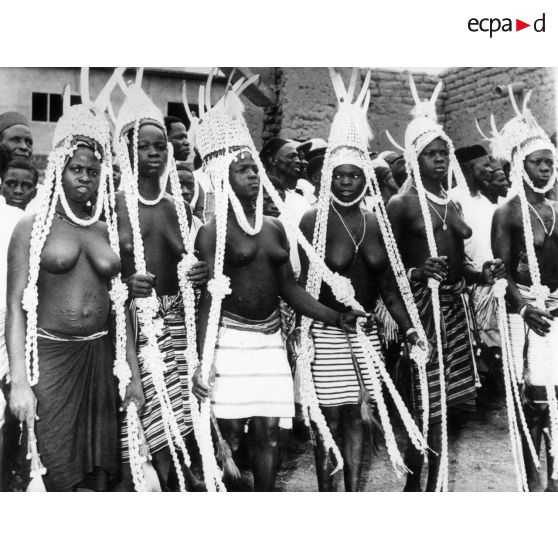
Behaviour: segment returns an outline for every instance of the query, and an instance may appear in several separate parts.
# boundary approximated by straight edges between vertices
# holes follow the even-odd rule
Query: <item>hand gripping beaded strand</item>
[[[436,491],[448,491],[448,476],[449,470],[448,455],[447,410],[446,390],[441,331],[441,311],[439,293],[439,282],[430,277],[428,284],[431,291],[432,307],[434,318],[440,387],[441,417],[441,445],[440,466],[436,486]],[[421,179],[417,155],[414,151],[409,153],[411,166],[418,194],[419,201],[423,217],[429,250],[431,257],[438,257],[438,253],[434,235],[432,222],[424,187]]]
[[[530,435],[528,431],[518,388],[518,378],[512,353],[505,298],[507,283],[506,279],[498,279],[493,288],[494,294],[498,302],[498,321],[502,344],[502,358],[506,397],[506,403],[509,425],[511,447],[514,466],[519,491],[527,492],[528,489],[522,441],[518,418],[534,462],[538,468],[540,464]]]
[[[443,86],[442,81],[437,84],[429,100],[421,101],[411,73],[409,79],[411,92],[415,105],[412,111],[413,118],[407,127],[405,134],[405,147],[404,151],[407,170],[410,181],[414,179],[426,231],[428,247],[431,257],[437,257],[437,250],[427,198],[443,204],[449,203],[448,197],[441,198],[426,191],[422,183],[418,162],[418,156],[426,146],[434,140],[440,138],[447,144],[450,153],[447,183],[450,188],[454,177],[458,188],[462,189],[466,188],[466,183],[454,153],[453,143],[449,137],[444,131],[442,126],[437,123],[436,102]],[[441,411],[441,445],[440,466],[436,486],[436,491],[444,491],[448,489],[448,450],[447,427],[447,404],[441,330],[441,311],[439,293],[439,282],[429,278],[428,285],[431,292],[432,308],[435,328],[439,374]],[[422,384],[426,380],[421,378],[421,393],[425,393]]]
[[[150,297],[136,299],[139,326],[146,339],[146,346],[139,352],[145,366],[152,376],[154,386],[161,408],[161,416],[167,442],[177,474],[181,492],[186,490],[185,482],[176,448],[180,449],[186,466],[190,466],[190,458],[173,411],[164,376],[166,365],[157,341],[157,329],[154,322],[158,309],[158,300],[153,292]],[[133,134],[134,164],[132,168],[124,139],[120,137],[117,145],[122,167],[122,183],[124,187],[125,198],[133,236],[135,265],[137,273],[146,273],[144,250],[139,221],[138,202],[138,181],[137,147],[140,123],[139,119],[134,123]],[[185,247],[189,245],[187,220],[182,199],[178,204],[175,199],[175,204]],[[168,164],[172,164],[171,151]],[[171,182],[175,182],[176,172],[175,177]],[[175,185],[172,190],[177,190]]]
[[[235,156],[234,150],[228,151],[229,145],[242,145],[242,149],[236,151],[249,151],[258,166],[259,174],[264,187],[280,210],[284,212],[284,204],[276,190],[271,184],[262,166],[244,121],[239,115],[237,99],[230,95],[231,99],[227,108],[225,100],[221,100],[217,105],[201,116],[199,128],[195,133],[202,158],[205,153],[221,152],[222,155],[206,163],[206,171],[211,176],[216,192],[217,241],[216,246],[215,277],[207,287],[213,294],[204,349],[202,357],[202,378],[206,380],[212,363],[219,321],[221,299],[229,292],[228,282],[222,271],[226,231],[226,218],[229,198],[228,167]],[[296,225],[285,215],[286,227],[296,233],[299,242],[308,254],[311,263],[323,273],[337,299],[350,307],[354,300],[354,291],[348,279],[328,269]],[[316,424],[323,440],[326,451],[332,451],[336,464],[336,471],[342,467],[341,455],[332,437],[319,405],[311,377],[306,375],[302,378],[305,407]],[[298,361],[308,371],[312,360],[313,346],[306,343],[306,336],[303,336],[303,344]],[[236,218],[240,221],[239,216],[235,210]],[[303,323],[309,319],[303,316]],[[200,112],[204,111],[202,102]],[[257,207],[256,219],[259,212]]]
[[[114,201],[114,186],[112,180],[112,167],[109,130],[102,113],[103,105],[76,105],[70,108],[66,98],[69,94],[69,90],[65,90],[65,111],[56,127],[54,135],[56,146],[50,154],[40,200],[39,209],[34,221],[30,240],[29,280],[23,296],[22,305],[27,314],[25,357],[29,384],[36,385],[39,379],[39,363],[37,345],[37,316],[38,294],[37,282],[40,268],[40,257],[51,227],[57,204],[59,199],[70,220],[86,227],[97,221],[103,208],[105,211],[110,245],[115,253],[119,255],[119,249]],[[90,137],[100,145],[104,154],[101,167],[99,198],[93,219],[81,220],[74,215],[67,202],[62,186],[62,177],[65,165],[77,147],[72,139],[78,136]],[[113,279],[110,294],[116,319],[116,335],[114,372],[118,379],[120,396],[124,398],[126,387],[130,380],[131,373],[125,357],[126,347],[126,330],[124,306],[121,302],[126,296],[126,290],[119,275]],[[119,71],[117,69],[99,96],[98,100],[109,94],[110,84],[114,77]]]
[[[510,162],[511,195],[517,194],[520,201],[526,252],[532,284],[529,291],[538,309],[545,309],[549,290],[542,282],[538,261],[535,250],[531,217],[524,183],[537,193],[544,193],[553,186],[556,173],[556,150],[546,134],[535,120],[528,107],[532,91],[525,95],[522,110],[518,107],[511,86],[508,86],[508,92],[515,115],[499,132],[493,115],[491,115],[492,138],[485,138],[491,142],[492,153],[496,158]],[[549,355],[552,351],[546,336],[542,344],[548,348],[539,355],[531,355],[538,361],[529,363],[530,367],[538,368],[544,371],[546,378],[546,388],[549,411],[550,435],[550,454],[558,457],[558,402],[556,398],[555,385],[552,379],[552,368],[558,365]],[[536,150],[551,150],[555,160],[552,176],[545,187],[536,188],[526,172],[524,166],[525,158]],[[531,438],[525,426],[524,432],[534,463],[539,467],[539,461],[534,449]],[[553,479],[558,479],[558,459],[555,459],[551,475]],[[505,341],[511,355],[511,341],[508,329]],[[511,381],[514,397],[519,391],[516,382]],[[523,427],[524,419],[522,412],[518,411]],[[508,360],[512,363],[513,359],[508,354]],[[510,431],[514,428],[510,421]],[[516,379],[520,372],[516,371]],[[516,397],[516,403],[520,408],[518,401]]]

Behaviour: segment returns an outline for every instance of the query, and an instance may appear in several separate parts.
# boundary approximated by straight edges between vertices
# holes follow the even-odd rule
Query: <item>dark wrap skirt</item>
[[[55,340],[39,337],[38,344],[40,375],[37,385],[32,387],[37,399],[37,414],[39,419],[35,424],[39,453],[48,473],[43,477],[47,491],[68,491],[80,486],[97,490],[106,490],[108,480],[116,476],[118,468],[117,384],[113,372],[113,347],[109,334],[93,340]]]

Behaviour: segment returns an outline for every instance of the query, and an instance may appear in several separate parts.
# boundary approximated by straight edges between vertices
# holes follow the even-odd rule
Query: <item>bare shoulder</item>
[[[400,192],[391,197],[388,202],[386,207],[387,211],[391,214],[403,214],[409,205],[411,196],[408,192],[404,193]]]
[[[16,239],[16,238],[21,240],[30,239],[36,215],[36,214],[22,214],[22,218],[18,222],[14,228],[12,234],[12,239]]]
[[[373,232],[378,231],[380,230],[379,223],[377,215],[373,212],[365,210],[363,213],[366,224],[368,230]]]
[[[196,237],[195,244],[197,250],[207,250],[215,247],[216,243],[216,219],[213,215],[205,224],[201,226],[197,233]]]
[[[499,222],[506,222],[515,219],[517,214],[520,210],[520,202],[518,196],[515,196],[508,200],[507,200],[495,210],[494,215],[494,221]]]
[[[270,216],[264,216],[263,219],[262,229],[267,228],[271,229],[277,234],[284,236],[286,235],[285,228],[282,222],[278,218]]]
[[[316,219],[318,210],[317,206],[312,206],[305,212],[301,219],[300,224],[301,229],[314,226]]]

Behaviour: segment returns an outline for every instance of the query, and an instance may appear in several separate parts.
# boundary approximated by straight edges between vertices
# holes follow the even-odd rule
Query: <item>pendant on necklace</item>
[[[443,230],[446,231],[447,229],[448,228],[446,223],[444,223],[443,226]]]

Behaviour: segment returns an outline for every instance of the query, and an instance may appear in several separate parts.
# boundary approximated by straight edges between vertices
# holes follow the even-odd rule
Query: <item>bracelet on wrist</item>
[[[411,269],[410,267],[408,271],[407,272],[407,277],[409,281],[413,281],[412,275],[414,270],[417,268],[413,267]]]
[[[405,331],[404,336],[405,340],[408,340],[410,335],[411,335],[418,332],[417,331],[415,327],[410,327]]]
[[[519,309],[518,312],[523,319],[524,317],[524,316],[528,306],[529,306],[528,303],[524,303]]]

